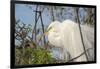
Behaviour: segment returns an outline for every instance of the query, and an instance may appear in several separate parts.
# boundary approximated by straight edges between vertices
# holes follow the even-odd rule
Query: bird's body
[[[55,21],[50,24],[47,30],[49,30],[48,33],[48,40],[50,44],[56,47],[62,48],[63,49],[63,53],[61,54],[65,55],[62,57],[67,61],[73,58],[78,56],[82,53],[84,52],[84,51],[81,38],[78,24],[70,20],[66,20],[61,23],[59,21]],[[89,29],[91,28],[84,26],[81,25],[83,34],[83,36],[84,40],[85,38],[84,43],[86,47],[86,49],[91,48],[93,47],[94,43],[94,31],[92,30]],[[82,56],[74,60],[75,62],[78,61],[76,62],[80,61],[78,62],[83,61],[87,61],[86,56],[84,53]],[[90,61],[93,60],[93,55],[95,54],[92,54],[88,53],[89,56],[90,54]],[[89,51],[93,53],[93,50]],[[93,44],[90,43],[92,42]],[[70,59],[69,57],[70,55]]]

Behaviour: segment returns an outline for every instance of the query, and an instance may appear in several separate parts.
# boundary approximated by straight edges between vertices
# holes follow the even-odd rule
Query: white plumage
[[[78,24],[70,20],[66,20],[61,23],[59,21],[55,21],[50,24],[47,30],[48,32],[48,40],[50,44],[56,47],[59,47],[63,49],[62,51],[63,51],[62,53],[63,59],[67,61],[73,58],[78,56],[82,53],[84,52],[84,51],[80,35],[79,27]],[[84,39],[84,43],[86,47],[86,49],[91,48],[94,46],[94,30],[91,28],[87,26],[83,25],[81,25],[83,37]],[[87,61],[85,54],[80,57],[74,60],[75,62],[78,61],[76,62],[80,61],[78,62],[83,61]],[[94,57],[94,51],[92,48],[92,50],[88,52],[89,58],[91,62],[94,58],[93,55]]]

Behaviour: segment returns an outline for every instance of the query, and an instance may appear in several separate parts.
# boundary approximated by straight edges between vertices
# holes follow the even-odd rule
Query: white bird
[[[66,62],[78,56],[84,52],[84,51],[81,39],[79,28],[78,24],[70,20],[66,20],[61,23],[59,21],[55,21],[53,22],[48,26],[46,34],[48,35],[48,40],[50,44],[56,47],[62,48],[63,49],[63,53],[62,51],[64,61],[66,61]],[[94,44],[94,30],[91,28],[87,26],[83,25],[81,25],[82,31],[84,42],[86,49],[91,48],[93,48]],[[74,60],[73,62],[76,62],[87,61],[86,56],[84,53],[83,55],[82,55]],[[88,52],[89,58],[89,59],[91,62],[94,58],[94,50],[92,49]]]

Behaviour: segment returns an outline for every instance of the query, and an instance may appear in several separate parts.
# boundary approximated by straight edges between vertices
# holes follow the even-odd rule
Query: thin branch
[[[76,8],[77,19],[78,21],[80,34],[83,47],[84,51],[86,51],[85,45],[83,39],[82,30],[81,29],[79,17],[78,12],[79,14],[79,8]],[[86,57],[87,61],[89,60],[87,52],[85,52]]]
[[[44,26],[42,18],[42,15],[40,11],[40,16],[41,20],[42,30],[44,34]],[[46,43],[45,36],[43,36],[44,44]]]
[[[69,60],[68,62],[72,61],[80,57],[85,54],[85,53],[91,49],[93,48],[88,48],[88,49],[84,51],[84,52],[77,56]]]

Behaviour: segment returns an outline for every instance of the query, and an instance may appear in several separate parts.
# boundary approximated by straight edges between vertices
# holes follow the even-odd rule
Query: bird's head
[[[56,28],[59,23],[60,25],[60,22],[59,21],[55,21],[51,23],[48,27],[45,33],[44,34],[44,35],[48,35],[48,33],[53,32],[55,32],[55,26]]]

